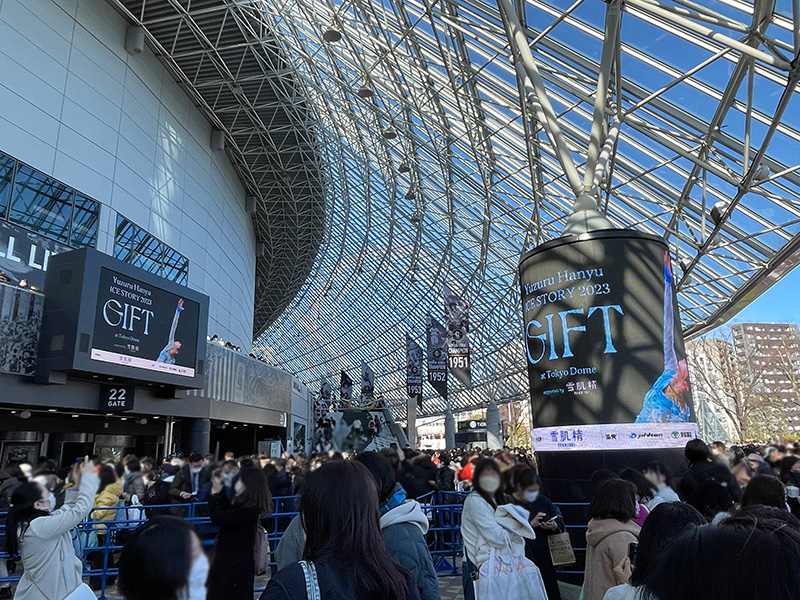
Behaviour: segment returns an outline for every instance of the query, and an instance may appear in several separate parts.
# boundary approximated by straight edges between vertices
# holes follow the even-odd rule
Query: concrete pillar
[[[449,408],[445,414],[445,438],[446,450],[449,451],[455,448],[455,435],[456,429],[454,416],[451,410]]]
[[[409,397],[407,400],[407,427],[406,431],[408,442],[410,447],[415,448],[417,447],[416,439],[416,424],[417,402],[416,397]]]
[[[495,450],[502,449],[503,445],[503,439],[501,429],[501,420],[499,408],[495,402],[491,401],[488,406],[486,412],[487,440],[487,445],[489,449]]]
[[[204,455],[209,453],[210,449],[210,419],[197,418],[199,419],[186,419],[184,422],[184,439],[187,443],[186,452],[198,452]]]

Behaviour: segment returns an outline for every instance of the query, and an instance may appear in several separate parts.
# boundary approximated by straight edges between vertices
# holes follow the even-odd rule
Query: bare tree
[[[746,348],[735,346],[731,332],[728,328],[715,337],[707,337],[687,343],[687,356],[697,400],[706,399],[723,410],[732,423],[740,442],[752,439],[770,439],[783,436],[788,428],[785,398],[785,387],[771,385],[776,369],[786,367],[798,385],[795,390],[800,391],[800,377],[795,369],[791,367],[796,361],[788,349],[772,348],[760,343],[752,344]],[[795,402],[800,397],[795,393]]]
[[[500,405],[501,417],[506,423],[508,436],[507,445],[514,447],[531,447],[531,441],[529,417],[530,412],[529,405],[526,405],[527,400],[508,402]]]

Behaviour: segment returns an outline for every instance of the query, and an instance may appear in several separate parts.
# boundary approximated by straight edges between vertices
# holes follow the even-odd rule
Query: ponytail
[[[44,511],[34,508],[35,503],[42,499],[42,487],[39,483],[26,482],[18,486],[13,492],[10,499],[11,504],[6,517],[6,551],[11,558],[16,557],[20,549],[19,541],[21,536],[35,518],[49,515]]]

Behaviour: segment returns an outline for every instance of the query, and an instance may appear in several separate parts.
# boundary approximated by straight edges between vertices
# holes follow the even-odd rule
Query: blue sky
[[[740,322],[800,322],[800,269],[796,268],[760,297],[732,319],[731,323]]]

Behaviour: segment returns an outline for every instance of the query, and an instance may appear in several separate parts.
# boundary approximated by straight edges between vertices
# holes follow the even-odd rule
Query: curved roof
[[[329,220],[312,272],[289,305],[256,341],[255,349],[311,385],[368,361],[377,372],[377,387],[400,417],[404,410],[405,333],[423,344],[425,313],[441,314],[443,286],[462,294],[472,306],[474,391],[452,385],[455,408],[477,407],[487,401],[528,397],[515,274],[520,253],[561,234],[577,194],[590,193],[613,224],[663,236],[673,249],[684,327],[695,336],[734,314],[797,263],[800,222],[800,94],[797,89],[800,16],[792,1],[620,0],[238,0],[200,3],[191,1],[190,8],[214,5],[235,20],[242,14],[278,48],[313,120]],[[424,413],[440,413],[445,406],[426,385]],[[268,219],[282,219],[281,206],[265,206]]]
[[[356,370],[364,360],[377,370],[377,386],[400,416],[404,411],[404,333],[424,344],[424,315],[441,313],[441,290],[446,284],[472,303],[474,391],[456,388],[455,408],[475,407],[486,401],[528,397],[515,272],[520,253],[561,233],[576,197],[575,181],[597,183],[601,208],[615,225],[662,235],[672,247],[679,277],[679,295],[685,329],[692,336],[730,317],[797,262],[800,221],[800,94],[797,89],[798,18],[788,0],[768,2],[665,0],[524,0],[491,2],[484,0],[264,0],[264,17],[298,70],[320,123],[329,173],[330,231],[311,277],[290,306],[255,345],[314,387],[324,375],[338,381],[339,369]],[[514,31],[519,26],[545,91],[537,87]],[[445,406],[426,383],[424,415],[441,412]],[[599,144],[608,140],[611,158],[596,168],[598,143],[590,149],[593,123]],[[560,145],[546,116],[548,100],[561,131]],[[332,25],[341,32],[342,40],[327,43],[322,35]],[[394,127],[398,137],[386,140],[385,128]],[[362,85],[375,95],[358,95]]]
[[[252,214],[257,243],[254,325],[254,334],[259,333],[277,318],[295,296],[311,271],[324,235],[326,196],[324,175],[314,115],[290,65],[272,36],[259,3],[215,0],[194,0],[179,2],[168,0],[109,0],[131,23],[144,28],[149,44],[215,129],[224,132],[226,151],[254,205]]]

